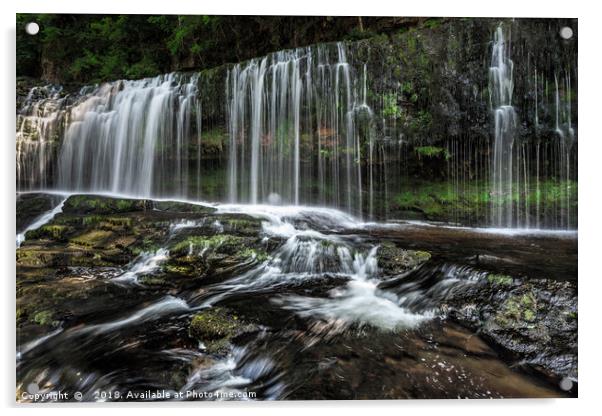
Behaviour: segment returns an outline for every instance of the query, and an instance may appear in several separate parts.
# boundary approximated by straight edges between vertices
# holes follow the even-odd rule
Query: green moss
[[[267,253],[251,248],[244,248],[244,249],[240,251],[239,256],[245,258],[252,258],[258,261],[259,262],[263,262],[269,259],[269,257]]]
[[[398,97],[396,93],[385,93],[382,98],[383,102],[383,108],[382,113],[384,117],[396,119],[401,117],[402,112],[401,108],[397,105]]]
[[[52,224],[47,224],[35,230],[28,231],[25,237],[29,240],[34,239],[45,238],[49,238],[55,240],[62,240],[65,238],[65,234],[70,231],[70,227],[64,225]]]
[[[173,246],[170,251],[177,253],[187,252],[192,248],[193,250],[198,249],[215,249],[225,245],[235,245],[241,243],[241,239],[239,237],[223,234],[211,236],[191,236]]]
[[[58,321],[57,323],[53,318],[53,312],[46,310],[35,313],[33,316],[32,321],[32,322],[43,326],[54,326],[58,325]]]
[[[528,307],[526,308],[532,307],[536,304],[536,300],[534,295],[530,292],[527,293],[522,295],[520,299],[520,302],[523,307]]]
[[[240,324],[237,316],[229,314],[226,310],[219,308],[213,308],[199,313],[194,316],[190,324],[189,331],[191,337],[202,340],[210,341],[222,338],[228,338],[234,335]]]
[[[174,257],[183,256],[187,256],[191,251],[195,253],[203,251],[206,258],[210,261],[217,259],[221,262],[222,260],[221,255],[231,256],[232,260],[237,259],[240,261],[245,261],[249,259],[254,259],[260,262],[266,261],[269,257],[265,251],[258,247],[252,247],[248,246],[256,240],[248,238],[235,236],[227,234],[219,234],[212,236],[190,236],[183,240],[175,244],[170,248],[170,252]],[[184,259],[180,258],[177,262],[181,263]],[[216,256],[217,252],[220,255]]]
[[[144,200],[124,199],[87,195],[73,195],[66,200],[63,207],[63,212],[68,214],[72,213],[79,214],[110,214],[124,212],[128,212],[144,210],[146,202]]]
[[[98,247],[107,241],[113,234],[111,231],[101,230],[94,230],[73,238],[71,240],[72,244],[80,245],[88,247]]]
[[[419,147],[415,147],[414,150],[416,154],[422,157],[434,158],[435,157],[442,157],[447,160],[451,157],[447,149],[439,147],[431,146],[421,146]]]
[[[536,314],[533,310],[529,309],[526,309],[523,313],[523,317],[525,321],[529,322],[533,322],[536,318]]]
[[[21,321],[26,319],[27,317],[27,312],[23,308],[17,307],[16,310],[16,320],[17,324]]]
[[[412,252],[414,257],[418,263],[422,263],[427,261],[430,260],[431,257],[431,253],[424,251],[410,251]]]
[[[489,274],[487,277],[488,282],[493,285],[498,285],[507,286],[512,285],[513,281],[513,279],[511,276],[499,274]]]
[[[94,225],[102,221],[103,219],[103,217],[96,215],[91,215],[83,217],[82,222],[83,225],[87,226]]]
[[[140,277],[138,280],[141,284],[149,286],[164,286],[168,284],[167,280],[164,277],[152,275],[147,275]]]
[[[188,203],[172,201],[154,201],[153,204],[153,208],[162,211],[184,213],[205,214],[209,214],[214,212],[217,210],[214,208],[202,205]]]
[[[423,23],[424,27],[431,29],[439,28],[443,21],[443,19],[439,18],[429,18]]]
[[[504,327],[521,326],[535,321],[537,317],[537,302],[534,294],[530,291],[529,291],[521,295],[511,296],[505,300],[497,314],[495,320],[499,325]]]

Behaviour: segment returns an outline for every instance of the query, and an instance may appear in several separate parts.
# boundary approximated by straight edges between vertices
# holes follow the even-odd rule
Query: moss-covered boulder
[[[170,257],[163,267],[166,272],[182,277],[193,278],[201,278],[207,283],[221,280],[243,272],[270,258],[265,246],[259,238],[238,236],[229,234],[197,235],[198,229],[193,231],[174,240],[169,247]]]
[[[477,280],[470,281],[448,293],[443,301],[443,309],[450,318],[480,333],[488,342],[494,345],[510,359],[559,381],[563,377],[577,377],[577,296],[576,285],[571,282],[562,282],[549,279],[522,279],[502,274],[491,273]]]
[[[425,251],[409,250],[401,249],[391,242],[384,242],[378,247],[377,256],[379,270],[386,276],[398,275],[413,270],[431,259],[431,254]]]
[[[84,269],[62,270],[51,268],[17,266],[16,295],[16,323],[19,338],[23,341],[36,337],[58,327],[65,326],[75,323],[82,317],[88,315],[93,311],[99,311],[108,312],[115,309],[119,311],[120,305],[116,298],[121,295],[127,297],[127,291],[101,279],[89,279]]]
[[[200,214],[205,215],[213,213],[217,210],[212,207],[205,205],[190,203],[181,202],[175,201],[152,201],[152,205],[153,209],[160,211],[176,213],[185,214],[183,213]]]
[[[243,320],[235,313],[227,308],[215,307],[200,312],[193,316],[189,328],[189,335],[196,340],[202,343],[207,351],[211,353],[222,353],[226,351],[229,343],[236,337],[243,334],[256,331],[258,327]]]
[[[67,214],[89,214],[93,213],[99,215],[122,213],[141,211],[148,209],[152,209],[153,205],[151,201],[143,200],[118,198],[90,195],[73,195],[65,201],[62,211]]]

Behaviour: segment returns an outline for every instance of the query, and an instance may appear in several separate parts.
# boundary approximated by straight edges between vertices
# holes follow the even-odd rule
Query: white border
[[[305,0],[299,1],[223,1],[181,0],[177,2],[150,0],[107,0],[93,1],[71,0],[20,0],[16,5],[2,1],[2,53],[0,63],[3,96],[0,102],[2,136],[0,140],[2,217],[1,252],[3,269],[1,276],[3,301],[2,384],[0,399],[3,405],[20,414],[39,412],[48,415],[77,412],[86,414],[131,413],[134,408],[143,406],[148,415],[163,415],[167,412],[213,413],[238,415],[257,414],[266,415],[304,415],[317,412],[338,412],[348,415],[364,415],[373,409],[380,415],[426,414],[457,415],[477,414],[498,415],[531,412],[553,415],[589,413],[599,406],[601,342],[598,306],[601,302],[600,221],[602,204],[599,167],[602,163],[602,143],[600,102],[601,92],[600,32],[602,17],[596,2],[506,0],[502,2],[471,1],[467,0],[411,1],[394,0],[344,1]],[[14,117],[15,16],[15,12],[189,14],[252,14],[447,16],[498,17],[578,17],[579,21],[579,269],[579,399],[567,400],[439,401],[234,403],[178,403],[178,409],[170,409],[174,404],[155,404],[73,405],[21,406],[15,409],[15,367],[14,296],[15,174]]]

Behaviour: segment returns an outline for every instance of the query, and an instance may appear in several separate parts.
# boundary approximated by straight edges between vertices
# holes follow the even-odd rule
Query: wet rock
[[[407,250],[399,248],[394,244],[390,242],[385,242],[379,246],[377,253],[378,266],[380,271],[389,276],[398,275],[413,270],[429,260],[431,258],[431,254],[425,251]]]
[[[102,215],[122,213],[142,211],[152,208],[152,202],[145,200],[126,199],[91,195],[73,195],[66,200],[63,207],[63,212],[67,214],[89,214],[93,213],[98,215]]]
[[[18,194],[16,204],[16,223],[17,233],[21,232],[29,225],[46,212],[51,210],[59,204],[62,199],[62,196],[55,195],[34,193],[32,194]]]
[[[169,257],[157,272],[138,275],[138,282],[154,290],[176,289],[180,290],[225,279],[235,274],[249,269],[268,259],[268,253],[277,248],[282,242],[262,235],[262,220],[243,214],[217,214],[214,208],[200,205],[177,202],[135,200],[89,195],[73,195],[66,200],[62,211],[46,224],[26,234],[26,238],[16,253],[18,267],[59,269],[71,267],[122,267],[125,271],[139,256],[155,252],[162,248],[169,249]]]
[[[188,203],[172,201],[152,201],[152,206],[155,210],[167,212],[182,213],[202,214],[204,215],[213,213],[217,210],[212,207],[204,205]]]
[[[260,239],[251,237],[244,237],[227,234],[203,235],[190,234],[174,242],[169,246],[170,257],[164,267],[167,272],[183,277],[202,278],[206,283],[218,281],[230,276],[243,272],[268,259],[268,255]]]
[[[257,326],[243,321],[237,314],[228,309],[217,307],[202,311],[194,316],[191,321],[189,328],[189,335],[193,338],[203,343],[206,351],[210,353],[219,354],[227,351],[230,341],[236,337],[251,332],[258,330]]]
[[[545,279],[537,279],[523,280],[504,275],[490,274],[486,279],[464,286],[462,290],[453,291],[444,303],[444,309],[452,319],[480,332],[484,339],[496,346],[508,359],[528,365],[533,370],[553,378],[557,381],[564,377],[577,378],[577,296],[576,285],[571,282],[561,282]]]
[[[78,272],[72,273],[67,270],[59,270],[51,268],[29,267],[18,266],[17,271],[16,294],[16,325],[20,342],[25,342],[30,338],[39,336],[59,327],[64,327],[76,323],[84,316],[100,311],[104,314],[112,310],[120,310],[121,304],[116,298],[121,294],[127,298],[127,292],[102,280],[89,278]]]

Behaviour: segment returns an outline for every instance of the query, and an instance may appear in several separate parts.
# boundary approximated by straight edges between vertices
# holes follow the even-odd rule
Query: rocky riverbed
[[[559,234],[500,234],[426,225],[363,223],[338,211],[320,208],[198,204],[85,195],[19,194],[17,200],[17,312],[17,385],[20,392],[33,382],[43,391],[81,391],[85,400],[123,400],[128,393],[168,392],[170,397],[149,395],[143,399],[175,399],[178,392],[213,393],[213,398],[256,399],[355,399],[529,397],[560,397],[577,395],[577,286],[573,260],[577,250],[575,236]],[[521,252],[541,253],[531,258],[537,264],[521,267]],[[564,256],[541,255],[561,244]],[[181,399],[204,397],[184,394]]]

